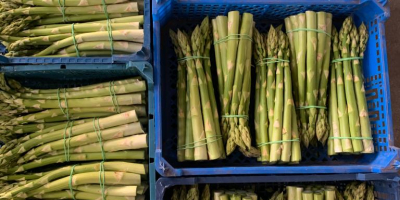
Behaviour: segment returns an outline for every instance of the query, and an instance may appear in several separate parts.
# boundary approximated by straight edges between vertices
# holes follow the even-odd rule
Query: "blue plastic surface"
[[[146,80],[148,92],[147,91],[148,115],[149,119],[148,124],[149,146],[149,171],[150,193],[154,200],[155,190],[155,183],[154,154],[155,143],[154,134],[155,127],[154,118],[154,91],[153,68],[149,62],[130,62],[126,64],[70,64],[30,65],[10,65],[1,67],[0,71],[5,73],[6,76],[17,80],[23,85],[28,87],[41,89],[73,87],[91,84],[108,81],[123,79],[135,76],[141,76],[145,80]]]
[[[281,187],[290,184],[308,184],[317,183],[323,185],[325,184],[337,186],[339,188],[343,188],[345,183],[358,180],[359,181],[367,181],[374,186],[376,200],[400,200],[400,191],[399,178],[394,174],[387,174],[383,175],[375,174],[342,174],[338,175],[311,175],[269,176],[238,176],[208,177],[175,178],[161,178],[157,181],[156,188],[156,200],[171,199],[172,192],[170,188],[174,186],[181,185],[210,184],[211,190],[221,187],[233,186],[235,188],[240,188],[247,184],[255,185],[255,188],[258,194],[263,195],[267,190],[267,188],[280,186]]]
[[[212,0],[164,0],[158,3],[153,0],[153,37],[156,110],[156,144],[155,165],[157,171],[163,176],[179,176],[233,174],[283,174],[328,173],[364,173],[368,172],[381,173],[395,172],[395,161],[399,159],[399,149],[394,147],[389,83],[384,22],[389,15],[381,4],[372,0],[339,0],[335,1],[327,0],[251,0],[247,1],[231,0],[216,1]],[[320,147],[311,147],[303,152],[303,161],[298,165],[270,166],[263,165],[255,159],[245,157],[239,152],[235,152],[225,160],[221,160],[205,162],[178,162],[176,157],[177,139],[177,108],[176,101],[177,61],[168,33],[169,29],[175,30],[179,28],[184,30],[191,29],[207,15],[213,18],[218,15],[226,15],[231,9],[253,13],[257,28],[262,32],[266,32],[269,25],[283,23],[282,18],[308,10],[331,12],[339,25],[346,16],[353,15],[356,23],[360,24],[362,20],[367,24],[370,35],[367,49],[363,64],[363,70],[365,78],[365,85],[376,153],[357,156],[342,156],[327,157],[326,148]]]
[[[66,64],[70,63],[81,64],[90,64],[97,63],[101,64],[112,63],[126,63],[130,61],[149,61],[152,59],[151,44],[151,0],[144,0],[144,13],[143,11],[144,19],[143,27],[144,33],[144,41],[142,49],[138,52],[129,56],[118,56],[116,55],[108,57],[50,57],[12,57],[8,58],[0,55],[0,64],[4,63],[7,64]],[[0,53],[3,53],[1,46],[0,47]]]

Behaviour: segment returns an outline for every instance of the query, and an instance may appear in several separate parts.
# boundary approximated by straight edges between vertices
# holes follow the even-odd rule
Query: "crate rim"
[[[317,182],[340,181],[390,181],[400,183],[400,178],[398,174],[394,173],[388,174],[384,174],[361,173],[357,174],[336,174],[334,175],[330,174],[316,175],[318,174],[308,175],[274,175],[266,176],[268,175],[258,176],[224,176],[202,177],[162,177],[157,180],[156,185],[156,199],[163,199],[166,189],[178,185],[210,184],[220,184],[227,183],[225,184],[246,183],[281,183],[290,182],[294,183],[301,182]],[[400,191],[396,191],[399,193]]]
[[[210,173],[219,175],[234,174],[293,174],[302,173],[306,174],[319,173],[323,174],[330,173],[335,173],[336,169],[340,168],[340,172],[351,173],[365,173],[369,172],[378,173],[390,173],[400,166],[397,161],[400,160],[400,148],[394,147],[392,141],[389,142],[389,147],[393,150],[386,152],[391,161],[385,166],[361,164],[343,165],[334,165],[328,166],[324,165],[304,166],[306,165],[294,166],[268,166],[267,170],[262,166],[214,167],[206,167],[202,168],[190,167],[174,168],[166,161],[162,155],[162,140],[159,135],[156,139],[155,163],[157,172],[162,176],[167,177],[202,175],[210,175]],[[157,48],[160,36],[160,19],[158,10],[168,2],[164,0],[160,2],[153,0],[152,6],[153,26],[153,42],[155,73],[155,78],[156,82],[160,81],[158,76],[161,76],[159,70],[162,62],[160,54],[161,50]],[[340,0],[336,1],[322,0],[289,0],[284,2],[295,4],[303,3],[309,5],[317,5],[329,2],[332,5],[348,4],[355,5],[360,5],[366,3],[371,3],[377,6],[383,12],[375,17],[380,19],[379,26],[383,26],[384,21],[389,17],[389,12],[388,5],[382,4],[376,0]],[[210,4],[218,5],[229,0],[225,0],[217,3],[212,0],[173,0],[167,3],[176,4],[174,3],[185,4],[198,4],[206,2]],[[156,83],[156,110],[161,110],[161,86]],[[256,2],[259,4],[283,4],[282,0],[251,0],[246,2]],[[162,118],[158,116],[157,122],[156,133],[159,134],[162,132]],[[380,38],[381,49],[386,49],[384,29]],[[387,68],[387,59],[385,54],[381,60],[383,68]],[[243,1],[237,0],[231,0],[228,4],[243,5]],[[389,101],[386,112],[391,115],[391,105]],[[390,100],[390,91],[385,91],[386,99]],[[391,117],[389,117],[387,127],[393,123]],[[388,85],[389,77],[386,77],[386,81],[382,85]],[[393,130],[388,130],[388,136],[393,134]],[[300,167],[307,167],[306,172]],[[286,171],[290,167],[291,172]]]

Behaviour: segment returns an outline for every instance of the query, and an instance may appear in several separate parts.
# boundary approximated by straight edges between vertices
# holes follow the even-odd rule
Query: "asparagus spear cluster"
[[[342,27],[339,33],[333,28],[332,40],[333,58],[331,70],[330,105],[329,103],[330,116],[329,116],[332,129],[330,133],[331,137],[328,143],[328,155],[334,155],[340,153],[344,153],[348,154],[355,153],[373,153],[374,149],[369,118],[364,85],[364,79],[362,73],[362,60],[368,38],[368,32],[365,25],[361,24],[358,29],[354,24],[352,18],[348,17],[344,22]]]
[[[212,160],[225,158],[225,153],[220,129],[218,109],[211,77],[211,63],[209,57],[212,40],[211,31],[211,25],[207,16],[202,22],[200,26],[197,26],[190,35],[178,29],[177,33],[170,31],[170,36],[175,48],[176,55],[180,58],[178,61],[178,79],[177,83],[178,95],[178,146],[177,155],[179,161],[188,161],[193,160],[197,161],[204,160]]]
[[[27,88],[14,80],[5,78],[4,74],[0,74],[1,104],[7,104],[8,109],[2,109],[1,117],[6,117],[1,122],[2,127],[1,140],[12,139],[0,148],[0,199],[23,198],[55,199],[72,198],[73,193],[76,199],[93,199],[102,198],[102,191],[107,192],[107,199],[125,199],[125,196],[144,199],[143,195],[147,187],[146,183],[140,180],[147,174],[147,165],[142,161],[146,159],[146,150],[148,146],[146,130],[140,121],[145,121],[147,117],[145,92],[147,83],[140,78],[135,78],[61,90],[55,89],[43,90]],[[99,179],[99,172],[105,181],[100,184]],[[136,163],[125,162],[125,160],[136,160]]]
[[[229,155],[239,146],[240,151],[245,155],[249,157],[258,157],[259,153],[257,149],[251,146],[251,136],[248,121],[248,115],[250,102],[251,80],[252,37],[254,24],[253,19],[253,15],[249,13],[244,13],[241,19],[238,11],[230,11],[227,16],[218,16],[213,21],[214,45],[218,78],[218,82],[220,98],[222,121],[221,119],[222,135],[226,144],[226,154]]]
[[[301,159],[300,141],[299,139],[295,107],[292,94],[292,76],[289,64],[290,53],[289,46],[289,39],[285,33],[278,28],[271,27],[267,35],[260,34],[255,28],[253,37],[255,42],[254,51],[254,61],[257,67],[256,72],[255,117],[255,126],[257,142],[261,153],[260,160],[263,162],[268,162],[273,163],[280,162],[289,163],[287,162],[298,163]]]
[[[331,41],[330,37],[332,26],[332,17],[331,13],[307,11],[306,13],[301,13],[297,15],[291,16],[285,19],[285,23],[289,38],[290,44],[290,51],[293,56],[290,64],[292,72],[295,100],[298,109],[299,119],[299,129],[303,144],[308,147],[310,143],[315,144],[318,139],[324,145],[329,135],[329,127],[326,108],[327,92],[327,86],[329,74],[330,50]]]
[[[188,190],[186,186],[175,186],[173,189],[173,193],[171,200],[189,200],[195,199],[208,200],[212,199],[217,200],[254,200],[263,199],[265,191],[273,193],[266,199],[273,200],[375,200],[373,185],[369,185],[365,182],[352,182],[346,184],[344,189],[335,186],[314,184],[301,186],[290,186],[266,189],[253,186],[251,186],[252,189],[239,190],[237,189],[222,190],[220,189],[212,191],[212,196],[210,196],[210,187],[208,184],[204,186],[203,192],[200,193],[199,185],[191,185]],[[260,192],[260,195],[256,194]]]
[[[114,54],[131,54],[140,51],[142,47],[144,38],[144,33],[141,27],[143,23],[143,12],[143,0],[135,2],[128,0],[87,0],[83,1],[79,0],[66,1],[54,0],[47,1],[35,0],[30,1],[24,0],[0,1],[0,42],[4,44],[9,52],[6,56],[54,56],[58,57],[91,56],[102,56]]]

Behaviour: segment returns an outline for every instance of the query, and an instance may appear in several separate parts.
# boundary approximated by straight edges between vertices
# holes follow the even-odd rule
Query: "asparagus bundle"
[[[147,173],[147,165],[142,161],[146,159],[146,150],[148,146],[146,130],[143,125],[147,117],[145,92],[147,88],[145,81],[140,78],[136,78],[59,90],[59,89],[40,90],[23,87],[20,83],[1,74],[0,78],[1,98],[3,108],[1,116],[9,116],[7,120],[2,121],[1,139],[7,142],[0,149],[0,199],[22,198],[55,199],[65,198],[88,199],[104,198],[109,199],[120,199],[131,198],[144,199],[144,194],[148,187],[145,181]],[[83,118],[74,122],[70,120]]]
[[[329,74],[330,48],[330,37],[332,25],[332,17],[331,13],[307,11],[306,13],[302,13],[286,18],[285,22],[289,38],[292,57],[290,65],[292,70],[292,74],[294,82],[295,103],[298,109],[299,119],[299,129],[303,145],[304,144],[307,148],[310,143],[315,144],[318,139],[324,145],[329,135],[329,129],[328,118],[326,110],[327,90],[327,86]]]
[[[260,161],[274,163],[281,162],[288,163],[286,162],[298,163],[301,159],[301,155],[296,116],[295,107],[292,94],[292,85],[291,70],[289,67],[289,59],[290,55],[289,46],[289,39],[279,28],[275,29],[272,25],[268,33],[265,37],[254,28],[255,51],[254,56],[254,61],[257,65],[256,86],[255,127],[258,146],[261,152]]]
[[[369,118],[364,85],[364,79],[362,73],[362,61],[368,38],[368,33],[365,25],[361,24],[359,28],[355,26],[351,17],[347,17],[339,33],[334,29],[332,37],[333,47],[333,58],[331,71],[335,76],[331,75],[330,100],[330,111],[331,115],[330,122],[333,127],[329,143],[329,155],[334,155],[340,153],[344,153],[348,154],[355,153],[373,153],[374,149]]]
[[[198,185],[193,185],[187,190],[187,186],[177,186],[173,187],[173,193],[171,199],[172,200],[192,200],[196,199],[201,200],[208,200],[212,199],[217,200],[257,200],[258,196],[254,192],[254,190],[225,190],[227,191],[221,190],[210,191],[210,187],[207,183],[201,190],[202,190],[201,194]]]
[[[143,10],[143,1],[117,0],[61,1],[52,0],[45,3],[37,0],[29,1],[2,1],[0,4],[0,28],[0,40],[6,47],[9,53],[5,56],[56,56],[60,57],[69,56],[101,56],[115,54],[131,54],[140,51],[142,47],[144,39],[144,33],[141,27],[143,23]]]
[[[240,21],[239,11],[230,11],[227,16],[218,16],[213,21],[213,31],[215,36],[214,41],[215,56],[217,61],[217,73],[219,77],[218,82],[219,89],[222,120],[221,121],[222,133],[226,147],[226,152],[228,156],[239,146],[240,151],[246,156],[251,157],[258,157],[259,153],[257,149],[251,146],[251,136],[248,121],[248,116],[250,100],[251,82],[251,65],[252,43],[252,37],[254,24],[253,19],[253,15],[249,13],[244,13]]]
[[[211,29],[208,17],[206,17],[199,26],[195,28],[190,36],[186,33],[180,30],[176,33],[171,30],[170,36],[175,47],[176,56],[180,58],[178,61],[178,80],[177,84],[178,92],[178,148],[177,153],[178,157],[178,161],[198,160],[212,160],[225,158],[225,153],[220,128],[217,107],[211,75],[211,64],[209,58],[211,43]]]

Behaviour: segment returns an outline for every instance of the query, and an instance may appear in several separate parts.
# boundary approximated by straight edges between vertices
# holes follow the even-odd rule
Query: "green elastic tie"
[[[289,62],[291,61],[287,60],[276,58],[265,58],[261,60],[258,64],[258,65],[265,64],[277,63],[284,62]],[[266,61],[268,62],[265,62]]]
[[[250,36],[246,34],[231,34],[233,35],[229,35],[214,42],[214,45],[224,42],[231,40],[247,39],[251,41],[251,42],[253,41],[251,36]]]
[[[100,164],[99,178],[99,182],[101,189],[102,195],[102,199],[104,200],[106,199],[105,196],[106,198],[105,193],[105,176],[104,161],[101,161]]]
[[[74,23],[71,24],[71,29],[72,37],[76,52],[78,58],[79,56],[80,58],[80,53],[78,48],[75,36],[74,27]]]
[[[107,22],[107,28],[110,44],[111,50],[111,54],[112,56],[114,52],[113,41],[112,28],[108,12],[107,11],[107,6],[105,0],[102,0],[102,5],[105,16],[106,14]]]
[[[215,136],[210,136],[205,138],[198,141],[183,145],[178,148],[178,150],[192,149],[198,147],[204,146],[211,143],[215,142],[223,138],[221,137],[223,136],[213,135]],[[196,145],[194,145],[201,142],[205,141],[206,141],[206,142],[202,144]],[[217,138],[213,140],[208,140],[212,138]]]
[[[74,169],[76,165],[73,165],[71,169],[69,180],[69,187],[71,194],[72,198],[75,200],[76,200],[75,197],[74,191],[72,185],[72,179],[74,171]]]
[[[371,140],[374,138],[372,137],[329,137],[329,139],[348,139],[361,140],[365,140],[363,139],[367,140]]]
[[[63,17],[63,21],[64,23],[67,22],[65,15],[65,0],[63,0],[63,2],[61,5],[61,0],[58,0],[58,3],[61,9],[61,12]]]
[[[60,90],[58,87],[57,91],[57,95],[58,99],[59,107],[64,115],[65,115],[68,121],[70,120],[69,113],[68,103],[66,95],[66,90],[64,87],[64,95],[65,105],[66,107],[64,111],[64,107],[63,109],[62,104],[60,96]]]
[[[248,116],[246,115],[224,115],[220,117],[225,118],[246,118],[244,119],[248,120]]]
[[[301,31],[314,31],[314,32],[326,34],[327,36],[331,37],[331,35],[326,32],[322,30],[317,29],[305,28],[296,28],[298,29],[294,29],[286,32],[287,33],[289,33]]]
[[[121,112],[117,98],[114,87],[114,81],[110,81],[109,89],[111,98],[112,98],[112,102],[114,107],[115,112],[120,113],[121,113]]]
[[[99,119],[100,118],[93,118],[93,126],[95,131],[97,135],[98,140],[101,148],[102,154],[102,158],[104,162],[105,159],[105,155],[102,139],[102,133],[100,128]],[[97,125],[96,123],[97,120]]]
[[[287,142],[297,142],[301,140],[297,139],[293,139],[291,140],[286,140],[274,141],[263,143],[259,143],[258,146],[259,147],[271,144],[277,144]]]
[[[343,58],[332,60],[332,63],[335,63],[345,61],[356,60],[360,60],[364,58],[362,57],[349,57],[347,58]]]
[[[211,59],[209,57],[197,56],[190,56],[188,57],[184,57],[177,60],[179,61],[183,61],[195,59]]]
[[[327,107],[323,106],[299,106],[301,107],[296,108],[300,110],[305,109],[315,108],[322,109],[327,109]]]
[[[72,129],[74,121],[67,121],[64,131],[64,151],[65,161],[68,162],[70,161],[70,142],[72,133]],[[70,130],[69,131],[68,141],[67,143],[66,132],[69,126]]]

